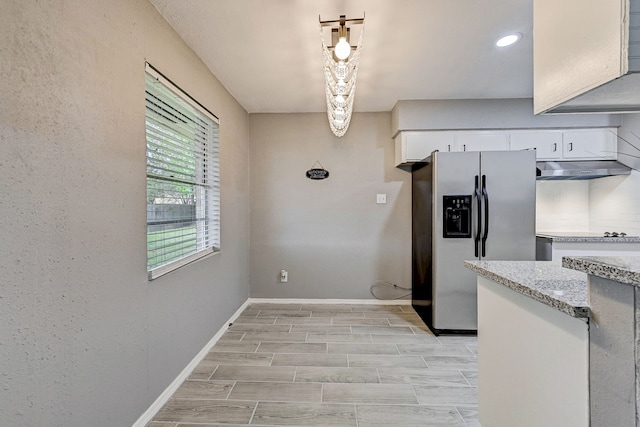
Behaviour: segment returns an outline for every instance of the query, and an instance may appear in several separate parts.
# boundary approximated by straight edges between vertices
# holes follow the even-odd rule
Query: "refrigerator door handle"
[[[479,257],[480,238],[481,232],[481,215],[482,197],[480,187],[479,177],[477,174],[475,177],[475,195],[477,202],[477,224],[475,238],[474,236],[475,258]]]
[[[486,257],[486,241],[488,236],[489,228],[489,198],[488,193],[486,187],[486,175],[482,175],[482,195],[484,199],[484,228],[482,238],[482,257]]]

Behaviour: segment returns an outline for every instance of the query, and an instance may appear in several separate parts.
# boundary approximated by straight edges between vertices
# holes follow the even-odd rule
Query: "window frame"
[[[211,168],[210,174],[211,182],[201,188],[206,186],[205,207],[206,211],[204,225],[207,229],[207,237],[205,247],[194,252],[180,257],[158,266],[149,269],[149,257],[150,247],[148,238],[150,221],[147,212],[147,266],[148,280],[153,280],[177,269],[203,258],[220,252],[220,204],[220,164],[219,153],[220,145],[219,130],[220,122],[218,117],[166,77],[150,64],[145,61],[145,104],[147,97],[147,74],[167,88],[176,96],[216,125],[217,129],[211,135],[210,139],[206,140],[204,152],[205,159],[197,164],[196,175],[202,175],[205,168]],[[149,110],[145,105],[145,151],[146,173],[146,203],[148,203],[150,179],[157,179],[150,175],[148,159],[149,148],[147,114]],[[191,155],[200,154],[194,145],[194,150],[188,153]],[[168,180],[166,181],[174,184],[180,182],[177,178],[175,181]],[[197,230],[194,242],[197,246]],[[198,199],[194,204],[197,212]],[[199,184],[193,183],[194,190]],[[211,229],[212,235],[208,234]]]

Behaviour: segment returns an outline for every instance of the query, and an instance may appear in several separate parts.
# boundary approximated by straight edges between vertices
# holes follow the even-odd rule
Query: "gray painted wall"
[[[0,424],[10,426],[130,426],[202,348],[249,295],[249,236],[248,115],[146,0],[81,1],[45,2],[34,0],[4,0],[0,20],[0,250]],[[202,260],[149,283],[146,276],[145,191],[144,63],[146,59],[221,117],[222,253]]]
[[[340,139],[332,135],[324,112],[305,114],[250,114],[251,159],[251,296],[283,298],[372,298],[368,290],[375,280],[385,280],[409,287],[411,282],[411,177],[409,173],[393,167],[394,154],[390,131],[390,113],[354,113],[348,133]],[[328,179],[314,181],[306,178],[305,173],[317,160],[331,173]],[[289,283],[279,283],[278,277],[281,268],[289,271]],[[376,204],[377,193],[387,194],[387,204]]]
[[[597,114],[533,115],[533,100],[526,98],[518,99],[476,99],[454,100],[404,100],[398,101],[391,112],[392,118],[391,133],[394,138],[399,131],[414,130],[486,129],[561,128],[613,127],[620,126],[622,122],[621,115]]]

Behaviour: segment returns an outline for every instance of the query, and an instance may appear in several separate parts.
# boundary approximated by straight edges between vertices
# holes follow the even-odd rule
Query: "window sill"
[[[148,272],[148,280],[152,281],[164,275],[182,267],[204,258],[220,253],[220,248],[211,248],[206,250],[198,252],[186,257],[168,264],[158,267]]]

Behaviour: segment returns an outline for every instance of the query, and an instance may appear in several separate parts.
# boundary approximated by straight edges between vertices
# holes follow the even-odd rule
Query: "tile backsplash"
[[[591,232],[602,233],[606,231],[625,232],[629,235],[640,236],[640,172],[633,170],[630,176],[618,176],[582,181],[538,181],[536,197],[536,230],[550,232]]]
[[[590,182],[589,203],[589,230],[595,232],[616,231],[622,231],[635,236],[640,235],[640,172],[633,170],[631,175],[623,177],[619,176],[594,180]]]
[[[548,232],[584,232],[589,231],[589,181],[536,181],[536,230]]]

